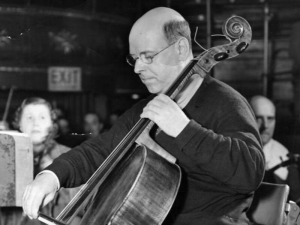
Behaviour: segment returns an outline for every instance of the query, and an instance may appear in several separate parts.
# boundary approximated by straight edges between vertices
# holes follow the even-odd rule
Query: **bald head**
[[[146,13],[136,21],[131,30],[129,37],[129,44],[134,43],[136,44],[140,42],[145,42],[145,40],[152,40],[158,42],[158,40],[164,40],[170,44],[175,41],[181,36],[187,38],[187,39],[191,45],[190,33],[190,29],[188,24],[181,14],[174,10],[170,8],[163,7],[159,7],[151,10]],[[166,26],[168,24],[173,24],[178,23],[181,28],[174,28]],[[181,29],[179,33],[177,29]]]
[[[263,96],[255,96],[250,99],[250,104],[253,109],[255,113],[263,113],[263,111],[267,112],[272,115],[275,116],[275,107],[272,101],[269,99]]]
[[[140,32],[141,33],[146,31],[149,30],[157,29],[158,31],[162,31],[162,26],[166,23],[173,20],[176,21],[185,21],[185,20],[179,13],[172,9],[163,7],[159,7],[151,10],[146,13],[136,21],[132,29],[132,31]]]
[[[276,110],[274,105],[272,101],[269,99],[263,96],[254,96],[249,101],[252,108],[256,117],[256,119],[259,129],[263,145],[267,144],[271,139],[273,136],[275,128],[275,116]]]

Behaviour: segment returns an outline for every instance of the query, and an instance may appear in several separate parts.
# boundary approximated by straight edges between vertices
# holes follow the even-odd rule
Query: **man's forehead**
[[[264,97],[257,97],[253,99],[252,98],[251,105],[252,107],[256,113],[266,114],[272,113],[270,114],[275,114],[275,107],[273,103],[268,99]]]
[[[256,116],[267,117],[274,117],[275,115],[275,110],[271,107],[268,105],[261,105],[261,106],[255,109],[254,111]]]
[[[144,31],[143,33],[142,31],[134,34],[130,37],[129,42],[130,52],[133,53],[138,53],[150,51],[154,51],[161,47],[162,46],[164,46],[166,42],[162,32],[158,32],[152,31],[153,32],[148,31]]]

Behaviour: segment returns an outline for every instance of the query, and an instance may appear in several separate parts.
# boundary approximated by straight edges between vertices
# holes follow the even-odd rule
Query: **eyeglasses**
[[[174,42],[161,50],[153,55],[147,55],[150,53],[144,52],[146,53],[141,53],[139,57],[135,57],[131,55],[130,54],[126,56],[126,60],[129,65],[134,66],[135,66],[136,61],[137,59],[141,59],[141,61],[147,64],[151,64],[153,62],[153,58],[163,51],[165,50],[176,43],[176,41]]]

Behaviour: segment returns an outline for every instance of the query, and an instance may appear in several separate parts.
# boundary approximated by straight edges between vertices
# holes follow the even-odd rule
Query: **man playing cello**
[[[149,98],[138,103],[124,113],[110,130],[93,139],[87,141],[58,158],[41,174],[28,186],[23,197],[23,209],[30,218],[38,218],[38,209],[53,199],[58,187],[74,187],[85,183],[88,179],[140,118],[150,118],[159,128],[153,138],[155,142],[175,157],[182,171],[181,187],[173,206],[164,223],[176,225],[213,224],[250,224],[245,214],[251,203],[254,191],[258,188],[262,180],[264,172],[264,161],[259,134],[254,116],[246,100],[236,91],[227,85],[201,72],[192,76],[186,88],[182,89],[174,100],[164,94],[176,79],[185,67],[193,58],[189,25],[179,13],[169,8],[160,7],[151,10],[142,16],[133,26],[129,36],[130,54],[127,58],[128,63],[134,67],[134,71],[152,94]]]

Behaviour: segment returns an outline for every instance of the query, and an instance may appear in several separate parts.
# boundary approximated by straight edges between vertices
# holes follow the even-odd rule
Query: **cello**
[[[153,121],[142,117],[122,140],[71,201],[59,215],[56,219],[52,219],[41,213],[39,215],[39,219],[44,222],[50,220],[49,224],[68,224],[81,209],[88,204],[87,209],[82,219],[81,224],[106,224],[110,225],[125,224],[162,224],[172,206],[177,194],[181,180],[181,173],[180,168],[176,163],[176,159],[151,139],[149,133],[155,125]],[[222,29],[224,36],[229,40],[228,44],[214,47],[204,51],[198,56],[191,60],[165,94],[174,100],[177,95],[187,83],[187,82],[192,75],[196,74],[199,69],[209,72],[213,66],[222,61],[237,56],[246,50],[251,40],[252,36],[251,28],[247,21],[243,18],[238,16],[232,16],[224,22]]]

